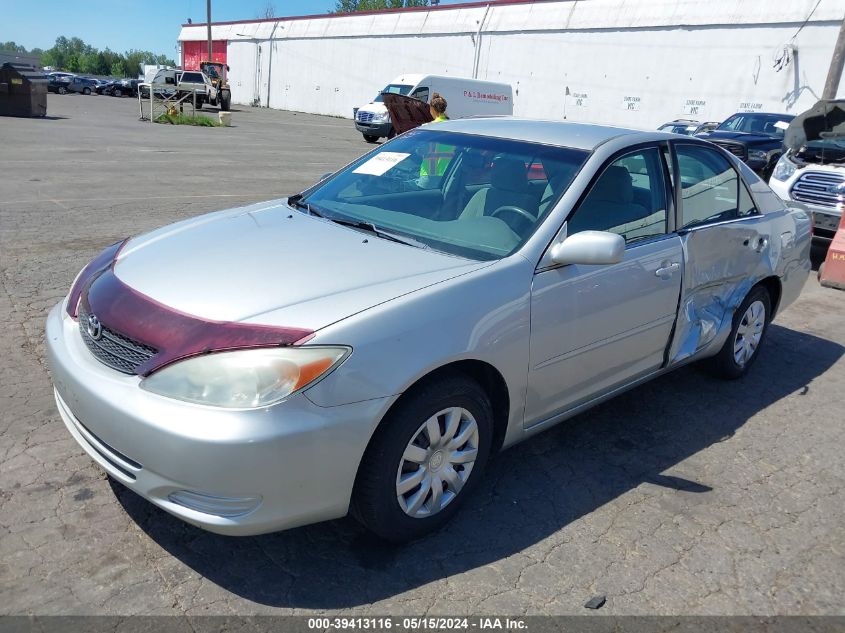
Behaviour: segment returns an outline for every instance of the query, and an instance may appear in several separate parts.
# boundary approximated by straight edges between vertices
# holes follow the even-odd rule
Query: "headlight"
[[[760,150],[749,150],[748,155],[749,160],[768,161],[768,155],[766,151]]]
[[[183,401],[226,408],[256,408],[273,404],[319,380],[344,360],[352,351],[345,347],[311,347],[303,346],[254,349],[215,353],[183,360],[154,373],[140,383],[141,387],[153,393]]]
[[[390,121],[390,116],[388,112],[384,112],[382,113],[377,113],[373,115],[373,122],[386,122]]]
[[[787,155],[781,156],[773,171],[772,177],[780,181],[786,181],[793,175],[796,170],[796,166],[792,161],[788,159]]]

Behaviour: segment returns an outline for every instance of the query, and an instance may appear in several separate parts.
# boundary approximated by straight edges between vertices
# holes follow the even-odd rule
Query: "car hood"
[[[132,288],[166,306],[208,320],[257,323],[315,330],[384,302],[456,276],[490,265],[390,241],[293,210],[281,200],[203,216],[172,225],[130,240],[118,256],[114,270],[117,277]]]
[[[764,134],[758,134],[739,132],[727,130],[713,130],[713,131],[697,135],[697,138],[713,141],[720,140],[734,140],[739,141],[748,145],[765,144],[781,144],[781,138]]]
[[[821,100],[808,110],[793,119],[785,132],[784,145],[795,152],[810,142],[825,139],[840,139],[845,138],[845,100]]]

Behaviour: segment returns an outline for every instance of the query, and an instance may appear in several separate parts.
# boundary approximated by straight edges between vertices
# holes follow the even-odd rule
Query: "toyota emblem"
[[[102,335],[102,326],[100,322],[96,316],[90,315],[87,320],[87,333],[95,340],[99,340]]]

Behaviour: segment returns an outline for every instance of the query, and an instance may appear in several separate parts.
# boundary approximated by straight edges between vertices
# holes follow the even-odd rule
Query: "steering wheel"
[[[491,217],[497,217],[500,212],[510,212],[522,217],[532,223],[536,222],[536,218],[531,214],[525,210],[514,205],[504,205],[497,208],[488,215]]]

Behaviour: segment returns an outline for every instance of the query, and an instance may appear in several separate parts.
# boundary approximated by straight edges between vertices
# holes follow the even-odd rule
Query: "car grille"
[[[81,304],[78,315],[80,333],[85,344],[94,356],[102,363],[120,372],[127,374],[136,374],[138,367],[157,353],[156,349],[134,341],[115,332],[103,325],[100,339],[94,339],[88,330],[88,321],[90,314]]]
[[[714,143],[743,160],[747,160],[747,148],[743,144],[735,143],[724,141],[713,141]]]
[[[375,113],[369,112],[364,112],[358,111],[357,116],[357,120],[360,122],[371,122]]]
[[[801,175],[791,189],[793,200],[825,207],[837,208],[843,201],[842,197],[827,190],[832,186],[845,182],[845,175],[835,173],[810,171]]]

